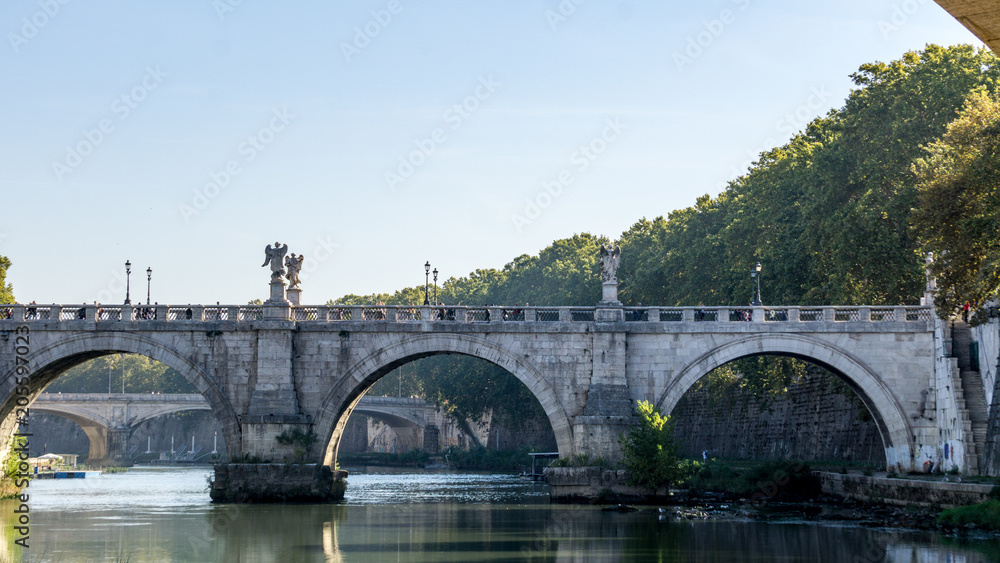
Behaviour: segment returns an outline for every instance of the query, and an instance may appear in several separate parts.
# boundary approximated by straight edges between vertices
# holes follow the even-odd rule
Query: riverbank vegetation
[[[682,478],[683,474],[677,455],[677,448],[674,437],[674,426],[669,416],[662,415],[654,405],[647,401],[640,401],[637,406],[639,421],[628,433],[619,437],[623,455],[622,463],[628,471],[630,484],[655,490],[660,487],[676,483]]]
[[[11,437],[8,442],[8,451],[2,462],[2,479],[0,479],[0,500],[4,500],[16,498],[22,491],[23,487],[19,485],[27,482],[17,476],[26,473],[21,471],[20,464],[23,461],[15,448],[21,447],[25,447],[27,442],[26,438]]]
[[[68,370],[45,390],[51,393],[121,393],[123,389],[127,393],[198,393],[197,389],[176,371],[166,365],[142,355],[121,353],[123,354],[111,354],[87,361]]]
[[[531,448],[524,447],[513,450],[493,450],[481,447],[466,449],[450,448],[442,453],[448,466],[455,469],[512,472],[519,472],[531,466]]]
[[[945,527],[965,529],[976,529],[985,531],[1000,532],[1000,500],[992,499],[987,502],[944,510],[937,518],[938,524]]]
[[[426,452],[415,450],[401,454],[378,452],[356,453],[339,453],[338,464],[345,466],[425,467],[433,463],[440,463],[440,467],[462,470],[509,472],[520,472],[531,466],[531,449],[526,447],[510,450],[494,450],[482,447],[474,447],[467,450],[451,447],[433,456]]]
[[[339,466],[349,467],[354,466],[406,467],[425,467],[432,458],[429,453],[418,450],[413,450],[402,454],[383,452],[349,453],[339,453],[337,461]]]

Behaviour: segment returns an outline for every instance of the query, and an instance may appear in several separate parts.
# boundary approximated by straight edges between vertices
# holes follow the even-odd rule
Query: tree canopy
[[[995,90],[992,94],[980,87],[970,95],[959,117],[948,126],[945,134],[927,147],[927,156],[918,160],[913,167],[919,182],[919,204],[914,212],[914,226],[922,241],[924,250],[934,254],[931,270],[937,279],[936,308],[943,317],[953,314],[967,302],[982,304],[996,297],[1000,288],[1000,97]]]
[[[4,256],[0,256],[0,303],[11,304],[15,302],[12,285],[6,281],[6,277],[7,271],[12,265],[9,259]]]
[[[745,174],[731,181],[719,195],[698,197],[693,206],[651,219],[642,218],[617,239],[622,248],[619,296],[626,305],[746,305],[752,298],[750,266],[762,262],[762,298],[767,305],[881,305],[916,304],[923,293],[925,248],[940,255],[934,266],[942,291],[938,309],[945,313],[966,300],[982,300],[996,292],[1000,273],[997,196],[998,143],[995,96],[1000,75],[999,58],[989,50],[963,45],[946,48],[929,44],[923,51],[906,53],[897,61],[864,64],[851,77],[855,86],[843,105],[816,119],[785,144],[762,153]],[[586,233],[553,242],[536,256],[521,255],[500,269],[479,269],[464,277],[449,278],[440,289],[439,299],[448,304],[482,305],[487,304],[592,305],[600,299],[598,248],[609,239]],[[464,414],[495,404],[506,389],[480,371],[461,371],[466,380],[436,367],[413,369],[414,382],[423,377],[440,378],[425,384],[435,399]],[[723,385],[739,384],[757,393],[774,393],[800,378],[805,368],[798,359],[747,358],[722,367],[714,377]],[[412,287],[390,294],[342,297],[331,303],[422,304],[423,287]]]
[[[144,356],[135,354],[110,354],[83,363],[70,369],[45,389],[49,393],[106,393],[122,393],[124,378],[124,389],[126,393],[198,393],[197,389],[176,371],[161,363]]]

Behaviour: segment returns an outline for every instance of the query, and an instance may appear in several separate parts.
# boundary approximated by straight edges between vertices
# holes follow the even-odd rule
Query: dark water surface
[[[859,526],[793,521],[763,523],[736,516],[731,520],[677,520],[648,509],[626,514],[603,512],[596,507],[549,505],[546,487],[505,475],[424,472],[351,474],[345,503],[334,505],[211,505],[206,491],[209,469],[166,469],[134,468],[129,473],[66,481],[36,481],[30,485],[30,549],[17,551],[11,547],[14,506],[8,503],[1,506],[5,534],[0,561],[259,562],[340,561],[664,561],[749,562],[777,561],[868,562],[947,562],[976,563],[1000,560],[1000,541],[993,539],[958,541],[923,532],[866,529]]]

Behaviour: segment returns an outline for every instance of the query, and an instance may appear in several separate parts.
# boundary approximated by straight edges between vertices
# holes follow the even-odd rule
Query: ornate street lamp
[[[434,286],[434,298],[435,296],[434,303],[436,307],[438,304],[437,287],[438,275],[438,271],[436,267],[432,272],[433,274]]]
[[[424,305],[427,306],[430,304],[429,299],[429,276],[431,267],[429,261],[425,262],[425,296]]]
[[[751,276],[755,286],[755,292],[751,304],[753,306],[758,307],[762,306],[760,290],[760,279],[761,265],[758,261],[755,266],[751,268]]]
[[[151,267],[148,267],[146,271],[147,275],[147,306],[150,305],[150,292],[151,278],[151,274],[152,272]]]
[[[130,298],[130,273],[131,263],[127,260],[125,264],[126,268],[127,278],[127,289],[126,298],[124,302],[125,305],[131,305]]]

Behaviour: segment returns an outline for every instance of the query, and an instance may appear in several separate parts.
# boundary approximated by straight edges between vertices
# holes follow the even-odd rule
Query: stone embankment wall
[[[824,472],[816,472],[823,493],[841,497],[886,504],[930,506],[949,508],[985,502],[993,485],[940,481],[915,480],[840,474]]]
[[[629,485],[626,471],[592,466],[581,466],[579,467],[548,467],[545,472],[545,480],[550,486],[550,501],[560,503],[612,503],[669,501],[669,492],[665,486],[656,491]]]
[[[972,340],[978,343],[978,363],[986,397],[986,405],[994,404],[993,397],[997,382],[997,366],[1000,361],[1000,319],[992,319],[985,323],[972,328]]]
[[[885,451],[878,429],[869,412],[857,397],[832,374],[812,369],[802,382],[790,386],[787,393],[767,403],[743,390],[731,390],[723,397],[713,400],[707,386],[687,392],[672,414],[675,420],[675,434],[682,455],[699,459],[705,449],[713,457],[747,459],[788,459],[837,461],[885,466]]]
[[[985,439],[983,461],[980,467],[981,475],[1000,476],[1000,380],[997,376],[997,372],[1000,367],[1000,319],[993,318],[982,324],[972,328],[972,340],[977,343],[979,372],[982,379],[985,398],[985,403],[988,407],[987,418],[987,427]]]

